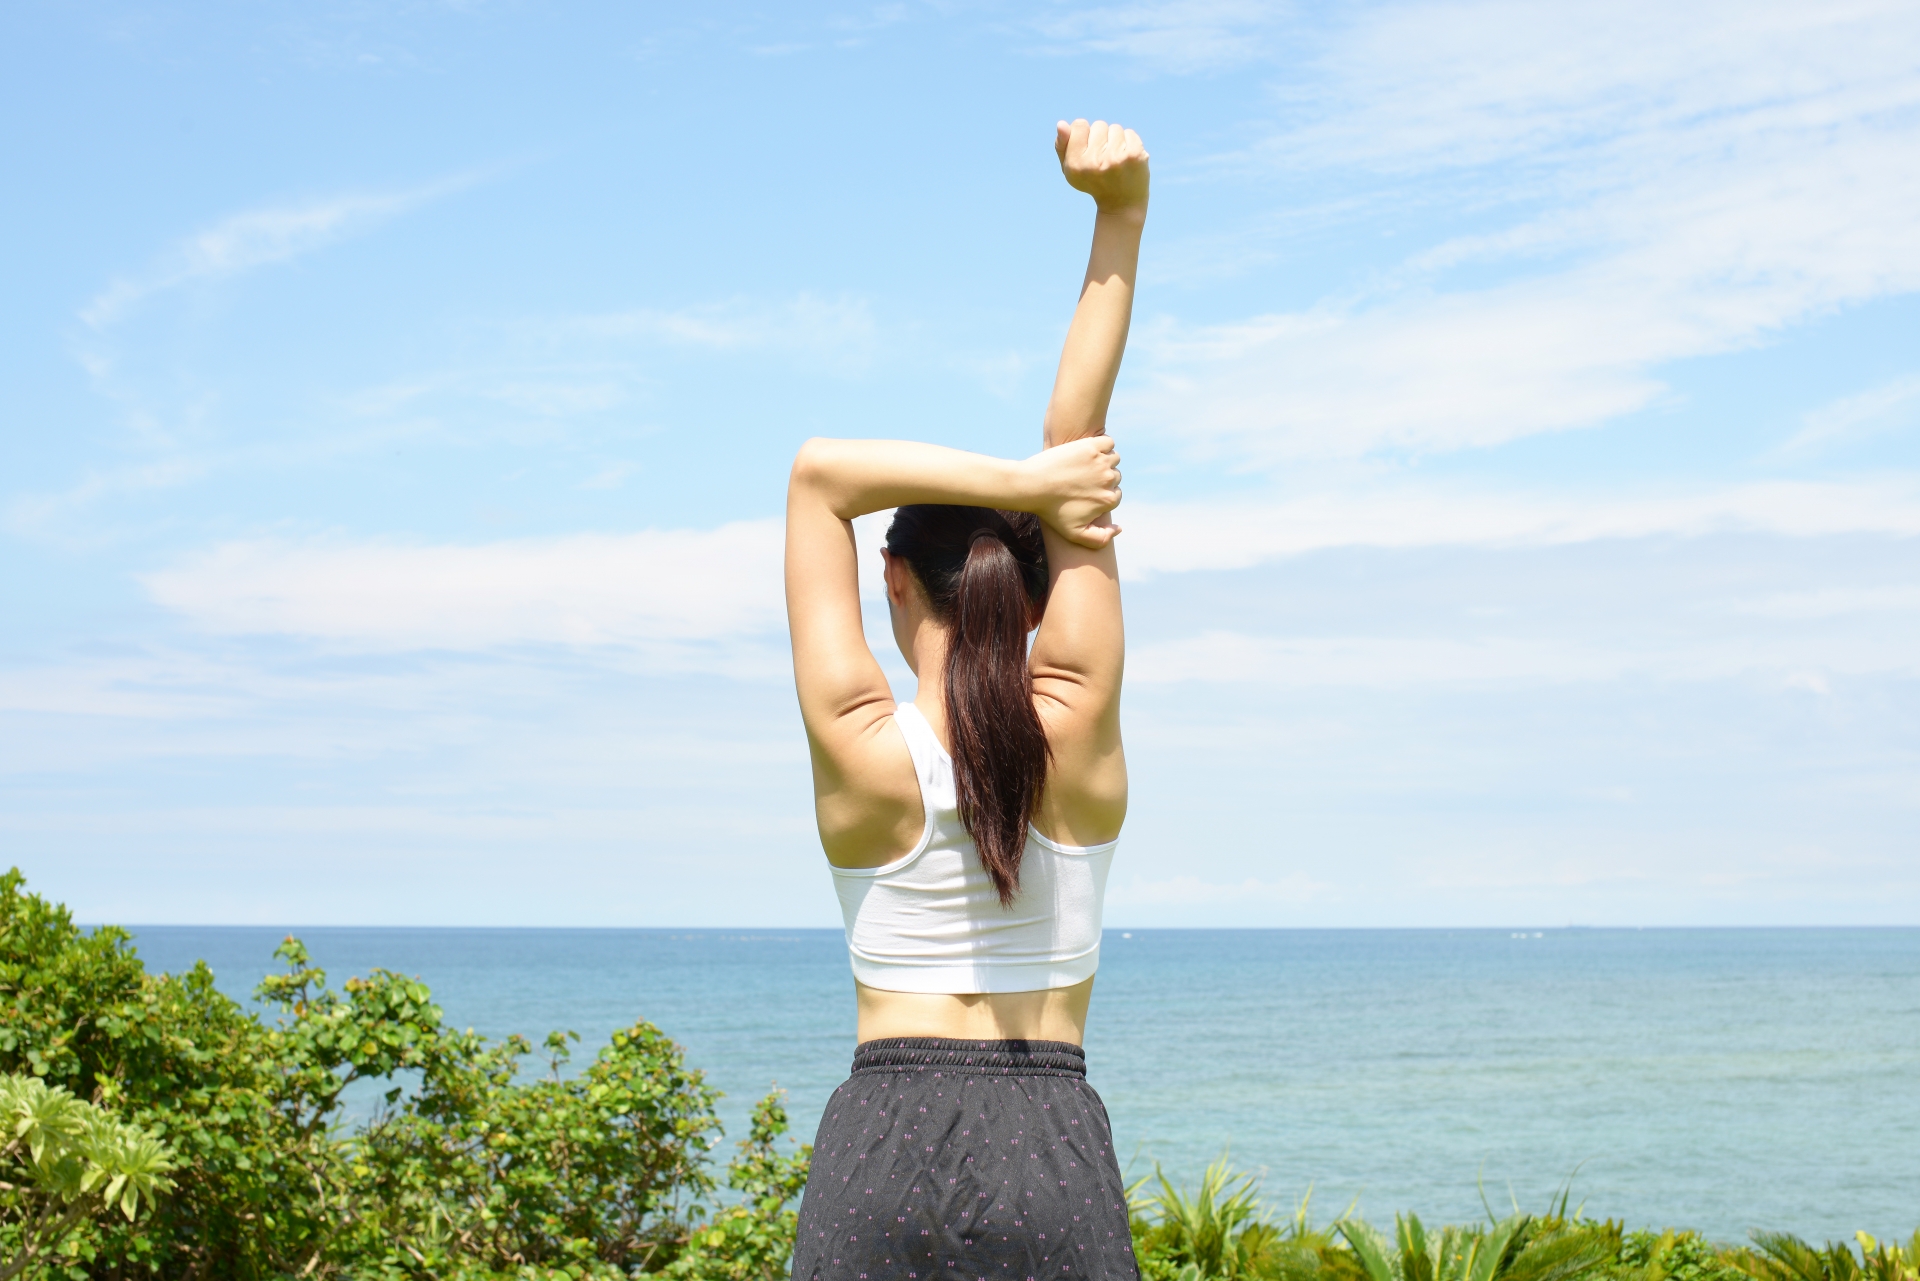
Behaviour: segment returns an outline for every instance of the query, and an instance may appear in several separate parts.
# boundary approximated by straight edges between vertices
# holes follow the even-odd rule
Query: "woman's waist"
[[[926,1071],[972,1075],[1021,1076],[1059,1076],[1085,1079],[1085,1055],[1079,1043],[1037,1038],[999,1038],[887,1037],[862,1040],[856,1047],[852,1069],[853,1074]]]
[[[1079,1045],[1082,1041],[1094,978],[1088,977],[1072,984],[1038,990],[964,993],[885,990],[856,979],[859,1041],[864,1042],[888,1038],[937,1038],[961,1041],[1044,1041]]]

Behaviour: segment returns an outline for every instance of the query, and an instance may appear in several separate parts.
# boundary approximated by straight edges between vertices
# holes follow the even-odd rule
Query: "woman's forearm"
[[[1104,432],[1108,409],[1128,336],[1145,207],[1097,213],[1092,248],[1080,298],[1068,333],[1044,423],[1045,443],[1049,446]]]
[[[1038,497],[1022,463],[933,445],[902,441],[815,439],[807,441],[795,459],[791,481],[792,491],[814,494],[841,520],[911,503],[935,503],[993,507],[1011,510],[1036,510]]]
[[[1089,547],[1104,546],[1117,531],[1102,518],[1119,502],[1119,458],[1112,440],[1104,437],[1062,444],[1017,462],[915,442],[815,439],[807,441],[796,458],[790,479],[789,517],[812,510],[846,521],[872,512],[917,503],[989,507],[1033,513],[1068,540]]]
[[[1045,445],[1051,447],[1103,433],[1110,400],[1128,336],[1140,242],[1150,196],[1149,156],[1138,134],[1117,124],[1083,120],[1057,123],[1055,149],[1068,184],[1092,197],[1098,210],[1089,262],[1077,308],[1068,333],[1043,425]]]

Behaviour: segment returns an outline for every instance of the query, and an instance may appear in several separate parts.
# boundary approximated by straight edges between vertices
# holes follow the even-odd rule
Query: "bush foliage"
[[[295,938],[275,953],[286,967],[259,984],[263,1015],[220,994],[204,964],[177,976],[148,974],[122,929],[77,930],[65,909],[26,892],[17,870],[0,884],[0,1278],[424,1281],[606,1279],[665,1273],[664,1281],[779,1281],[787,1272],[810,1151],[784,1142],[788,1120],[777,1093],[761,1101],[720,1189],[707,1155],[720,1139],[716,1095],[671,1039],[645,1021],[615,1035],[580,1072],[569,1072],[571,1033],[546,1038],[544,1074],[521,1070],[533,1047],[519,1036],[496,1042],[448,1027],[423,982],[381,969],[333,989]],[[1143,1281],[1920,1281],[1920,1233],[1908,1244],[1813,1245],[1783,1234],[1756,1233],[1753,1246],[1720,1246],[1689,1232],[1633,1232],[1568,1213],[1565,1195],[1549,1212],[1432,1229],[1412,1214],[1397,1216],[1391,1236],[1349,1216],[1315,1227],[1305,1202],[1283,1219],[1262,1203],[1257,1179],[1219,1161],[1190,1193],[1162,1174],[1132,1189],[1133,1233]],[[386,1083],[382,1104],[356,1126],[344,1123],[343,1093],[364,1082]]]
[[[670,1039],[645,1021],[615,1035],[582,1072],[567,1074],[570,1035],[548,1037],[545,1075],[520,1071],[531,1045],[517,1036],[498,1043],[447,1026],[424,983],[383,969],[332,989],[296,939],[277,951],[287,968],[259,985],[265,1017],[220,994],[204,964],[180,975],[150,975],[119,928],[80,932],[64,909],[26,892],[17,869],[0,878],[0,1068],[29,1109],[63,1100],[74,1142],[94,1145],[66,1162],[76,1194],[63,1199],[51,1173],[0,1177],[0,1277],[16,1262],[50,1278],[369,1278],[616,1277],[670,1270],[690,1279],[773,1276],[791,1250],[794,1199],[805,1180],[807,1149],[781,1154],[787,1119],[777,1095],[764,1100],[727,1178],[739,1201],[709,1210],[717,1186],[707,1154],[720,1135],[713,1091]],[[388,1083],[383,1104],[359,1126],[343,1124],[343,1092],[363,1081]],[[146,1214],[103,1213],[107,1201],[127,1209],[146,1199]]]

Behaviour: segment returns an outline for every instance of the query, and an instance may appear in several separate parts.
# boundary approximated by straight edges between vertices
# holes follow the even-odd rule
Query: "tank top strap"
[[[957,802],[951,761],[925,717],[912,702],[897,704],[895,718],[912,758],[923,801],[930,815],[954,808]]]

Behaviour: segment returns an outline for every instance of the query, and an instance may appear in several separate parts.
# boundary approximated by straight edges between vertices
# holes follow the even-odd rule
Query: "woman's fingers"
[[[1103,170],[1125,162],[1142,149],[1138,133],[1116,124],[1095,120],[1078,119],[1071,123],[1060,121],[1056,123],[1056,151],[1064,163],[1074,168],[1090,170]]]
[[[1106,546],[1121,532],[1121,528],[1103,519],[1103,523],[1091,524],[1085,527],[1074,540],[1089,548],[1098,549]]]

